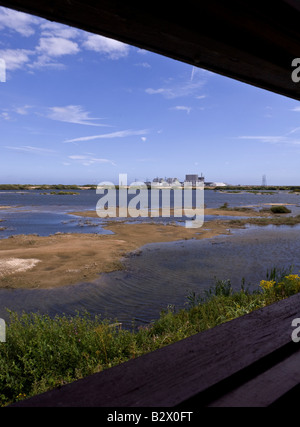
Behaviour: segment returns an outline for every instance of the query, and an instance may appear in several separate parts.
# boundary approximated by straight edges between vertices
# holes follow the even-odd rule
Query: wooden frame
[[[299,345],[291,340],[292,320],[300,315],[300,293],[290,298],[174,344],[118,366],[11,406],[83,406],[114,407],[129,406],[133,407],[170,406],[278,406],[288,403],[292,405],[300,387],[300,358]],[[159,1],[144,2],[132,0],[51,0],[0,0],[0,5],[23,11],[109,37],[189,63],[295,99],[300,100],[300,86],[291,79],[291,61],[300,55],[300,8],[296,0],[253,0],[249,3],[242,0],[187,0],[183,2]]]

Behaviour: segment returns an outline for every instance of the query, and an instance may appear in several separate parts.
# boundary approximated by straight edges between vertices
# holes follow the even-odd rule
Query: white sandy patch
[[[286,203],[266,203],[263,205],[269,205],[274,206],[272,205],[279,206],[283,206],[287,205],[292,206],[296,204]]]
[[[31,269],[41,260],[35,259],[28,259],[12,258],[8,258],[6,259],[0,259],[0,277],[1,277],[25,271],[29,269]]]

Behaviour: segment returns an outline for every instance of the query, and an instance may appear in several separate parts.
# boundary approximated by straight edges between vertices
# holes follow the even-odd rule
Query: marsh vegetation
[[[300,288],[300,276],[291,273],[292,268],[279,270],[274,267],[257,286],[254,291],[249,292],[243,280],[239,291],[234,291],[229,280],[216,280],[215,286],[198,295],[192,293],[187,296],[186,308],[178,310],[173,306],[168,306],[161,314],[159,319],[146,326],[135,329],[133,324],[132,330],[125,330],[117,320],[104,320],[99,317],[92,317],[87,313],[71,317],[59,316],[51,318],[47,315],[10,313],[10,320],[7,326],[6,343],[0,343],[0,403],[2,407],[9,404],[66,384],[94,373],[99,372],[175,342],[261,308],[299,292]]]

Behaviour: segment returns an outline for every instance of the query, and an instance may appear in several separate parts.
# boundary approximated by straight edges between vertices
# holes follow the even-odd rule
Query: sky
[[[150,181],[155,177],[184,179],[186,174],[203,174],[205,181],[226,183],[232,185],[261,185],[264,174],[268,185],[300,185],[300,104],[296,101],[136,47],[33,16],[0,7],[0,183],[43,184],[96,184],[106,181],[118,183],[119,174],[127,174],[129,183],[136,181]]]

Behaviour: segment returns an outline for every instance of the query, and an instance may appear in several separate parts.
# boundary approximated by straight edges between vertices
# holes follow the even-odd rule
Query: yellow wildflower
[[[273,289],[276,282],[273,280],[268,281],[266,280],[262,280],[260,283],[261,288],[264,290],[269,290]]]
[[[291,280],[299,280],[300,278],[297,274],[291,274],[287,276],[285,276],[286,279]]]

